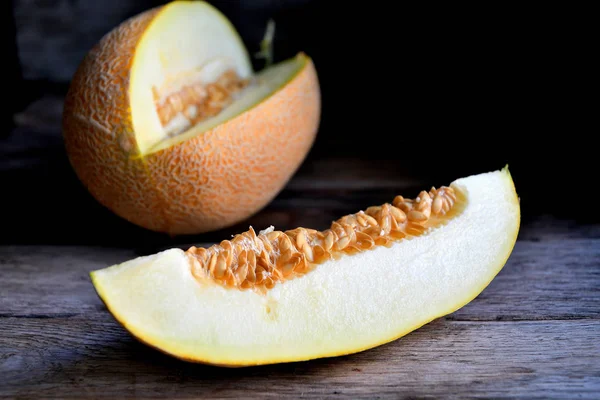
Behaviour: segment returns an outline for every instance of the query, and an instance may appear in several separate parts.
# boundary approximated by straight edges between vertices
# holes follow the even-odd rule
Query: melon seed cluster
[[[422,234],[426,230],[440,223],[452,208],[456,201],[456,194],[451,187],[442,187],[438,189],[433,188],[428,192],[422,191],[416,199],[407,199],[397,195],[392,204],[386,203],[380,206],[373,206],[354,214],[347,215],[332,223],[330,228],[321,232],[301,227],[283,232],[270,229],[261,232],[257,235],[252,228],[247,231],[208,248],[200,248],[192,247],[186,251],[192,261],[192,272],[197,279],[211,279],[225,286],[246,289],[252,288],[262,290],[271,288],[278,282],[282,282],[305,274],[324,261],[338,258],[345,254],[351,254],[371,249],[377,246],[389,246],[393,241]]]
[[[159,118],[168,135],[173,136],[205,119],[216,115],[231,103],[235,95],[248,85],[249,79],[242,79],[232,70],[227,70],[214,82],[206,84],[202,82],[184,87],[180,90],[163,97],[155,90],[153,92]]]

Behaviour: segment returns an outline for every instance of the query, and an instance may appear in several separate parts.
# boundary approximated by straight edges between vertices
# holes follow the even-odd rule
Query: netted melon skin
[[[207,232],[235,224],[260,210],[278,194],[303,161],[314,142],[319,123],[321,102],[317,73],[312,60],[305,56],[305,64],[293,79],[271,96],[251,109],[189,140],[147,155],[140,156],[133,127],[127,87],[130,81],[131,67],[137,44],[145,31],[163,8],[156,8],[129,19],[104,37],[87,55],[75,74],[66,98],[63,114],[63,137],[70,162],[82,183],[100,203],[124,219],[150,230],[172,234],[190,234]]]

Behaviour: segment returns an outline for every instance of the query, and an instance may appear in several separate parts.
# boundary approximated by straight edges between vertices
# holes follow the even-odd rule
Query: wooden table
[[[216,398],[427,398],[579,398],[596,399],[600,397],[600,224],[584,225],[551,216],[525,214],[518,242],[505,268],[479,297],[456,312],[431,323],[397,341],[358,354],[306,362],[237,369],[223,369],[180,362],[138,343],[112,318],[95,293],[88,275],[89,271],[167,247],[218,241],[217,235],[170,239],[131,227],[96,205],[71,177],[61,186],[70,190],[58,199],[50,192],[45,193],[47,205],[29,209],[30,215],[6,215],[4,243],[0,248],[0,397],[16,398],[108,398],[189,397]],[[218,233],[219,238],[250,224],[261,229],[270,222],[280,229],[300,225],[321,228],[338,216],[373,203],[387,201],[398,192],[412,193],[427,181],[383,177],[389,166],[379,163],[362,163],[358,160],[308,160],[284,191],[262,212],[240,225]],[[20,163],[18,146],[11,142],[2,163],[5,182],[15,183],[31,172],[20,167],[8,174],[8,163]],[[61,146],[50,133],[29,128],[27,134],[50,148]],[[65,160],[42,165],[41,169],[59,175],[70,175]],[[26,184],[11,205],[31,201]],[[85,213],[64,217],[77,203]],[[319,174],[323,169],[337,174]],[[31,224],[24,228],[22,218]]]

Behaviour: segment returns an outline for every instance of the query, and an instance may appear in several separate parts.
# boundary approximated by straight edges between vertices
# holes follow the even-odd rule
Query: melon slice
[[[512,251],[520,227],[520,206],[510,173],[505,169],[462,178],[445,187],[423,191],[414,200],[398,196],[390,203],[371,207],[333,222],[330,229],[323,231],[299,228],[283,232],[268,228],[256,234],[253,229],[207,248],[171,249],[92,272],[91,277],[97,292],[115,318],[138,339],[170,355],[189,361],[225,366],[243,366],[296,361],[349,354],[390,342],[437,318],[453,312],[474,299],[502,269]]]

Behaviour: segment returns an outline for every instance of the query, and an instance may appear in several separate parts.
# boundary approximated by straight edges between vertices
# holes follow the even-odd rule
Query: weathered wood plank
[[[600,318],[600,239],[571,239],[538,242],[522,241],[518,242],[505,268],[476,300],[445,318],[459,320],[519,320]],[[88,276],[90,271],[120,262],[136,256],[132,250],[88,247],[12,246],[0,248],[0,316],[32,316],[77,315],[93,312],[105,313],[103,307],[96,295]]]
[[[10,247],[0,247],[0,319],[7,316],[28,317],[47,317],[55,315],[75,315],[88,313],[98,309],[99,303],[88,275],[90,271],[104,265],[109,265],[120,262],[135,255],[129,251],[115,249],[72,247],[62,247],[12,246]]]
[[[73,318],[34,319],[7,318],[2,320],[3,331],[0,340],[0,396],[57,397],[117,397],[188,396],[218,398],[292,398],[307,397],[330,398],[411,398],[427,396],[461,398],[597,398],[600,388],[600,321],[471,322],[436,321],[392,343],[364,352],[349,356],[305,362],[241,369],[221,369],[181,362],[150,349],[134,340],[107,315],[91,318],[81,315]]]

